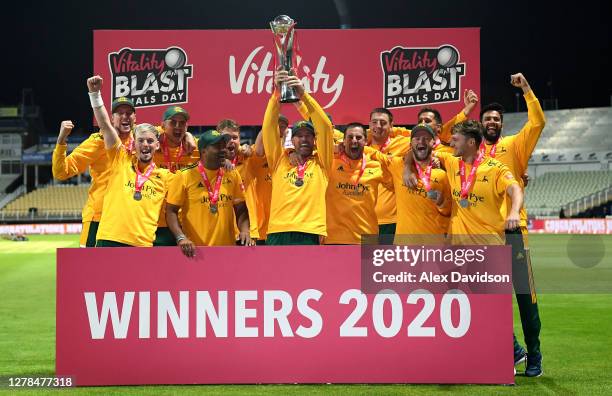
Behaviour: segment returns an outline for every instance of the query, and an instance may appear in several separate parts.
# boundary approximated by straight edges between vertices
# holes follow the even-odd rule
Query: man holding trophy
[[[325,198],[333,156],[333,126],[320,105],[306,92],[300,79],[294,75],[294,30],[295,22],[287,16],[278,16],[270,25],[274,33],[279,67],[275,76],[275,89],[268,103],[263,122],[262,129],[264,148],[272,178],[272,198],[267,240],[268,245],[294,245],[319,244],[320,236],[326,236],[326,205]],[[292,130],[292,142],[296,150],[298,166],[292,165],[279,137],[279,125],[280,103],[293,103],[299,100],[303,101],[312,121],[300,121],[294,124]],[[313,154],[316,140],[317,152]]]

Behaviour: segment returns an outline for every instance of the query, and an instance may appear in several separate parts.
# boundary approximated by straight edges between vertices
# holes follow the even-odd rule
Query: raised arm
[[[99,138],[100,134],[95,134],[91,136],[72,151],[70,155],[66,156],[67,148],[66,141],[74,126],[71,121],[62,121],[58,137],[56,146],[53,152],[52,161],[52,173],[54,178],[58,180],[65,180],[84,172],[90,164],[96,160],[101,155],[98,144],[96,142]]]
[[[333,134],[333,125],[322,108],[314,98],[304,91],[303,83],[296,77],[290,76],[288,79],[288,85],[295,87],[298,95],[301,95],[301,100],[308,111],[309,118],[312,120],[316,135],[317,155],[328,172],[332,167],[334,149]]]
[[[470,89],[466,89],[464,92],[464,108],[454,117],[442,125],[439,137],[441,141],[445,143],[449,143],[451,138],[452,133],[452,129],[455,125],[464,121],[467,119],[472,111],[476,106],[479,100],[478,96],[474,91]]]
[[[102,99],[100,91],[102,86],[103,80],[100,76],[97,75],[92,77],[88,78],[87,83],[91,105],[97,122],[104,137],[105,147],[107,149],[116,147],[121,142],[117,132],[113,126]]]
[[[280,111],[279,95],[278,90],[278,70],[275,82],[275,89],[270,98],[265,113],[261,132],[265,154],[271,171],[277,166],[277,163],[283,152],[283,142],[280,138],[280,132],[278,123],[278,119]]]
[[[525,166],[538,141],[546,122],[544,113],[539,101],[534,93],[525,77],[520,72],[511,76],[511,81],[512,85],[522,90],[527,106],[528,120],[517,134],[515,150],[521,161]]]

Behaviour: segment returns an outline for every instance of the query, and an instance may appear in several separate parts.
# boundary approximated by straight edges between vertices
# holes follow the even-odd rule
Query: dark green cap
[[[171,118],[175,115],[179,114],[184,116],[187,121],[190,117],[188,112],[183,107],[179,106],[169,106],[165,111],[163,115],[163,121],[165,121]]]
[[[222,134],[216,130],[208,130],[199,136],[198,143],[198,150],[201,152],[203,148],[209,145],[215,144],[224,139],[226,143],[231,139],[230,134]]]
[[[432,128],[428,125],[424,123],[421,123],[417,125],[411,130],[411,138],[414,137],[415,133],[419,131],[425,131],[431,134],[432,138],[435,138],[435,133]]]
[[[130,106],[135,113],[135,107],[134,103],[130,98],[126,97],[119,97],[112,102],[111,109],[111,113],[114,113],[119,106],[124,105]]]
[[[294,134],[300,129],[307,129],[311,131],[314,135],[315,130],[313,125],[310,121],[306,121],[302,120],[295,123],[292,127],[292,134]]]

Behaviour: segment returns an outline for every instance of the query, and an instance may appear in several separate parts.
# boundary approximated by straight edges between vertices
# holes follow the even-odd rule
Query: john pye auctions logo
[[[384,78],[384,108],[396,108],[418,106],[435,103],[455,102],[460,100],[460,78],[465,75],[466,63],[458,63],[460,56],[456,48],[450,45],[443,45],[438,48],[405,48],[398,46],[390,50],[381,53],[381,62]]]
[[[193,65],[187,65],[187,56],[184,50],[178,47],[172,47],[165,49],[138,49],[124,48],[117,52],[108,55],[112,81],[112,99],[125,96],[132,99],[136,107],[158,106],[179,103],[186,103],[188,99],[188,81],[193,75]]]

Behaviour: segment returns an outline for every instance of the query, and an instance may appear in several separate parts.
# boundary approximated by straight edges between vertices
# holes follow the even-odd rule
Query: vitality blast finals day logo
[[[384,108],[396,108],[418,106],[435,103],[455,102],[460,100],[460,78],[465,74],[466,68],[465,63],[458,63],[460,57],[457,49],[450,45],[443,45],[438,48],[405,48],[398,46],[389,51],[381,52],[381,62],[384,78]]]
[[[172,47],[165,49],[138,49],[124,48],[117,52],[109,54],[109,64],[112,80],[112,99],[125,96],[131,98],[137,107],[143,107],[158,106],[179,103],[186,103],[188,99],[188,81],[193,75],[193,65],[188,65],[186,52],[182,48],[176,47]]]

